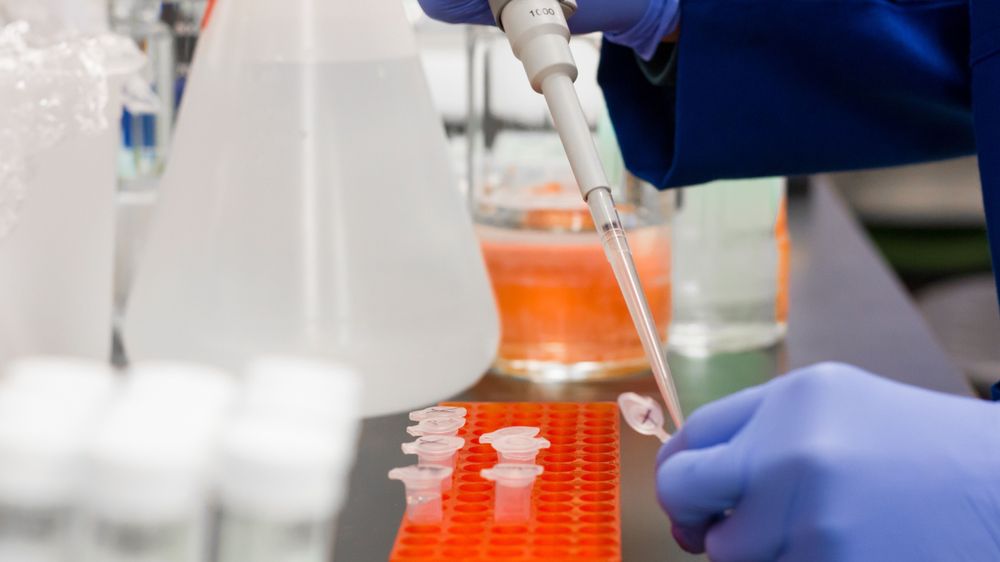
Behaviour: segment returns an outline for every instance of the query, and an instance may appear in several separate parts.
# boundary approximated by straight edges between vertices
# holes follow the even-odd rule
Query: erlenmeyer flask
[[[327,356],[356,367],[365,379],[365,415],[376,415],[433,402],[473,384],[489,366],[498,344],[498,321],[486,274],[462,197],[451,174],[441,122],[433,109],[412,33],[399,0],[228,0],[219,3],[196,57],[175,138],[173,156],[164,176],[162,198],[126,314],[126,348],[132,360],[163,358],[195,360],[237,369],[253,356],[277,353]]]

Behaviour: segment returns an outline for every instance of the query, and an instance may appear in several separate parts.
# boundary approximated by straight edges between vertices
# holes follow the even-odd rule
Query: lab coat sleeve
[[[971,108],[969,57],[969,15],[967,2],[948,0],[682,0],[681,36],[676,47],[665,45],[652,63],[641,62],[631,50],[605,42],[599,76],[628,167],[637,175],[660,187],[691,185],[722,178],[791,175],[902,164],[972,154],[975,149]]]

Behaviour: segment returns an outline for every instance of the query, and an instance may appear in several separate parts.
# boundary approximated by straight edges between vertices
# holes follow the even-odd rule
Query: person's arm
[[[970,93],[968,4],[964,1],[910,0],[682,0],[679,38],[676,44],[664,43],[652,61],[643,62],[629,49],[606,42],[599,76],[629,169],[659,187],[691,185],[722,178],[798,174],[892,165],[964,155],[974,152]]]

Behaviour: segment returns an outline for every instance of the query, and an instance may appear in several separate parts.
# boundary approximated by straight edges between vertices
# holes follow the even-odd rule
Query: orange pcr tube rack
[[[620,468],[620,430],[618,409],[614,403],[456,403],[442,403],[468,409],[467,424],[457,433],[467,441],[457,457],[452,487],[443,497],[443,520],[438,525],[417,525],[403,520],[390,558],[390,562],[476,562],[497,561],[520,562],[621,562]],[[477,442],[480,435],[511,426],[540,427],[539,435],[553,444],[538,455],[537,463],[545,468],[532,490],[532,514],[529,520],[515,524],[494,523],[494,484],[482,478],[479,471],[498,464],[497,454],[490,445]]]

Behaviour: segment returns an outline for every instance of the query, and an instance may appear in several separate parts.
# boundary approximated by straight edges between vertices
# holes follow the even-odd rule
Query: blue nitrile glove
[[[835,561],[853,562],[1000,561],[1000,405],[941,394],[888,381],[847,365],[822,363],[700,408],[660,453],[657,481],[659,499],[673,522],[674,536],[687,551],[707,553],[713,562],[748,561],[816,562]]]
[[[677,29],[679,0],[578,0],[578,11],[568,20],[573,33],[605,32],[605,38],[612,42],[632,48],[645,59],[651,58],[661,41]],[[494,25],[495,21],[487,0],[418,0],[429,17],[450,23],[464,23]]]

